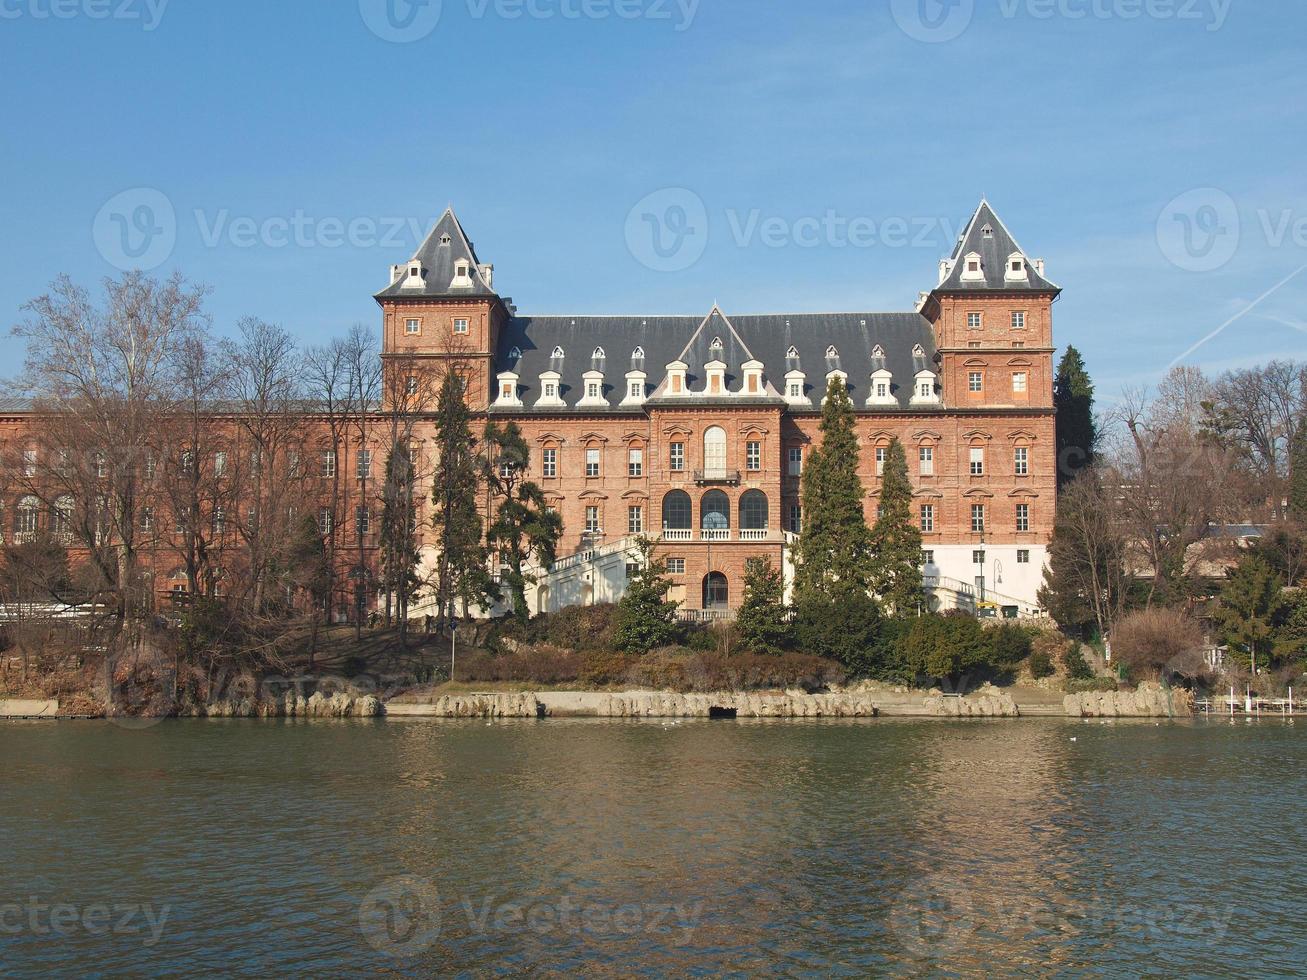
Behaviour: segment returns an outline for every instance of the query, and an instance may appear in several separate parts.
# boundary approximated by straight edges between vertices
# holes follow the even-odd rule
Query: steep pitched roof
[[[407,288],[403,287],[404,275],[377,294],[376,298],[472,296],[492,296],[497,295],[484,278],[480,264],[473,247],[451,207],[447,209],[410,260],[421,262],[425,279],[424,287]],[[456,266],[459,259],[467,260],[471,282],[470,286],[452,287]]]
[[[561,396],[571,407],[580,397],[583,373],[591,368],[593,351],[600,346],[606,351],[608,368],[604,388],[613,410],[617,410],[623,388],[622,380],[637,346],[646,353],[642,366],[652,387],[662,382],[666,364],[678,360],[686,362],[689,389],[699,391],[704,384],[703,367],[713,358],[727,363],[727,389],[737,393],[742,383],[742,365],[751,359],[764,363],[764,378],[773,389],[782,389],[785,372],[795,368],[805,371],[805,392],[817,406],[824,391],[829,349],[834,347],[838,368],[847,374],[851,397],[859,408],[868,396],[871,371],[884,367],[893,372],[893,393],[904,409],[909,407],[915,372],[932,367],[936,349],[931,323],[918,313],[812,313],[727,316],[716,308],[706,317],[678,316],[517,316],[506,322],[493,370],[518,374],[522,402],[530,407],[539,396],[539,374],[557,369],[561,376]],[[877,345],[885,350],[883,360],[872,357]],[[553,350],[562,349],[565,356],[555,360]],[[712,342],[720,337],[722,348],[715,349]]]
[[[1033,260],[1019,245],[987,201],[982,199],[966,230],[957,243],[949,259],[951,267],[948,277],[936,287],[935,291],[970,291],[985,290],[1058,292],[1060,288],[1036,272]],[[1016,252],[1026,257],[1027,280],[1009,281],[1004,277],[1008,258]],[[973,253],[980,255],[983,280],[963,280],[964,257]]]

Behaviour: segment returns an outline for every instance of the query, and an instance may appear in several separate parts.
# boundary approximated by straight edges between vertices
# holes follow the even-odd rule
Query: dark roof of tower
[[[406,274],[377,294],[376,298],[400,298],[470,296],[496,296],[495,292],[486,282],[473,246],[466,235],[452,208],[447,209],[410,260],[421,261],[426,283],[422,288],[405,288],[403,284]],[[468,260],[471,286],[451,287],[458,259]]]
[[[967,228],[957,243],[950,257],[951,269],[948,276],[936,287],[935,291],[972,291],[984,290],[1058,292],[1060,288],[1037,273],[1033,260],[1020,246],[986,200],[982,200]],[[1004,279],[1007,260],[1014,252],[1026,256],[1027,280],[1014,282]],[[963,258],[972,253],[980,254],[983,280],[964,281],[962,277],[964,267]]]

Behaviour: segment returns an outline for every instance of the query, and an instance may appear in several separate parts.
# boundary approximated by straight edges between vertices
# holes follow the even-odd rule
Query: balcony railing
[[[772,532],[768,529],[740,529],[739,534],[740,540],[745,541],[766,541]]]
[[[741,477],[740,471],[723,469],[706,469],[694,471],[695,482],[700,485],[715,484],[739,485]]]
[[[663,528],[660,533],[662,542],[690,542],[694,541],[715,542],[741,541],[760,542],[790,540],[786,532],[764,528],[757,529],[673,529]]]
[[[666,541],[692,541],[693,533],[692,529],[664,529],[662,532],[662,538]]]
[[[702,541],[728,541],[731,537],[731,529],[727,528],[723,529],[702,529],[700,533]]]

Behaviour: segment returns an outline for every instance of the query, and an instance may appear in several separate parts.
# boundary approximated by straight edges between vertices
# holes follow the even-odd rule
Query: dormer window
[[[994,234],[992,226],[986,224],[982,229],[982,236],[987,239],[992,239]]]
[[[606,357],[603,347],[596,347],[593,353],[592,357],[595,359],[602,359]]]
[[[723,340],[719,337],[714,337],[710,345],[710,351],[719,352],[723,350]]]
[[[839,357],[839,352],[835,346],[829,346],[825,356],[829,359],[835,359]]]
[[[553,350],[551,354],[551,358],[562,359],[565,355],[564,350],[560,346],[556,346]]]
[[[919,344],[915,345],[912,352],[914,357],[924,357],[925,353],[924,348]]]
[[[420,261],[413,260],[409,263],[407,269],[407,275],[402,288],[420,288],[425,286],[425,282]]]
[[[599,399],[601,392],[601,384],[595,381],[587,382],[586,391],[586,397],[589,399]]]
[[[469,287],[473,284],[470,275],[470,265],[468,260],[464,258],[459,258],[455,264],[455,272],[453,280],[451,284],[452,287]]]
[[[452,241],[451,236],[447,234],[442,234],[439,240],[439,244],[442,246],[449,246]]]
[[[786,354],[787,358],[795,359],[799,359],[799,353],[796,347],[792,346],[788,350]]]
[[[965,256],[963,260],[963,271],[961,277],[963,281],[983,281],[984,277],[981,258],[979,254],[973,252]]]
[[[517,361],[521,359],[522,355],[521,348],[515,347],[510,350],[509,356],[510,360]]]
[[[646,356],[643,347],[637,347],[632,353],[632,359],[642,359]]]
[[[1005,277],[1008,280],[1024,280],[1028,279],[1028,270],[1026,261],[1024,256],[1019,253],[1015,253],[1009,257]]]
[[[886,355],[883,347],[877,344],[872,351],[872,357],[879,358],[884,358]]]
[[[628,400],[642,400],[644,396],[644,386],[643,382],[631,381],[628,387]]]

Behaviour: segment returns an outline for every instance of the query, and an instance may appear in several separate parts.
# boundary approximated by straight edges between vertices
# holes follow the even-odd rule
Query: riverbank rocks
[[[1184,689],[1169,689],[1156,682],[1144,682],[1134,691],[1096,692],[1084,692],[1066,695],[1064,702],[1065,714],[1074,717],[1114,718],[1119,717],[1167,718],[1189,716],[1193,713],[1192,694]]]
[[[923,704],[928,714],[941,717],[991,717],[1014,718],[1020,715],[1018,707],[1011,695],[997,689],[987,687],[976,694],[968,697],[945,696],[941,694],[932,694],[925,699]]]
[[[371,695],[354,695],[339,691],[327,696],[318,691],[307,698],[289,690],[284,696],[267,699],[224,699],[204,704],[188,704],[178,714],[185,717],[236,718],[352,718],[375,717],[384,714],[384,708],[379,699]]]
[[[537,718],[543,713],[539,702],[533,693],[447,695],[423,701],[398,700],[390,702],[386,713],[396,715],[408,714],[444,718]]]
[[[595,706],[598,717],[623,718],[706,718],[716,716],[744,718],[834,718],[875,717],[879,710],[870,698],[858,695],[838,694],[809,695],[800,693],[772,694],[747,693],[710,695],[696,694],[685,695],[669,692],[629,692],[601,696]]]

